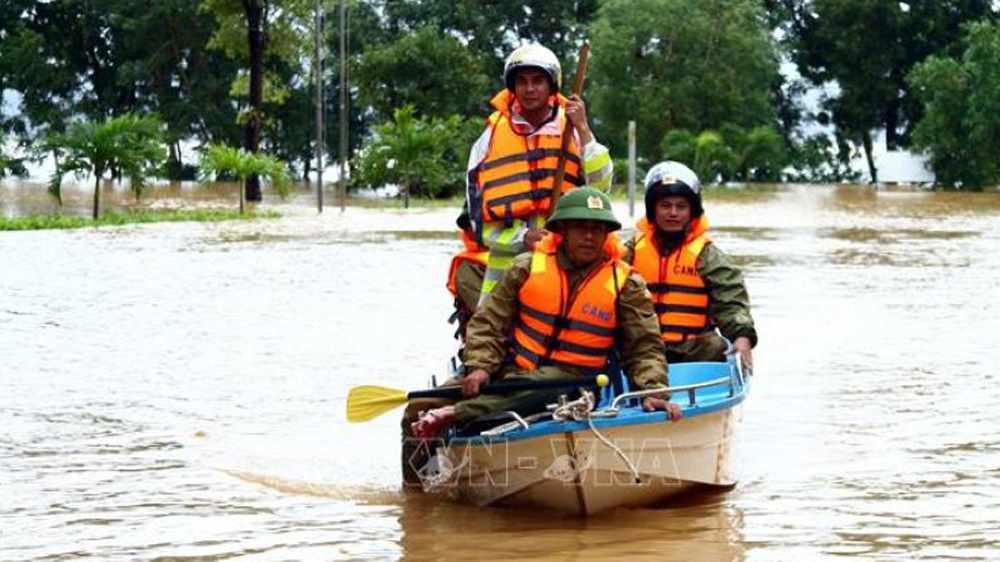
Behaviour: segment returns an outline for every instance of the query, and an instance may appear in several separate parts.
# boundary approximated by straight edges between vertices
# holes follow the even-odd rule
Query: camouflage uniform
[[[480,290],[486,268],[484,265],[466,260],[464,260],[458,267],[455,274],[455,285],[458,295],[456,305],[463,304],[470,317],[476,310],[479,302]]]
[[[709,293],[708,311],[714,323],[730,342],[741,336],[749,339],[752,346],[756,346],[757,336],[750,310],[750,303],[742,272],[732,262],[729,256],[717,248],[714,243],[708,243],[697,260],[697,272],[703,278]],[[668,363],[699,361],[725,361],[726,342],[713,330],[691,338],[684,342],[664,344]],[[630,239],[625,243],[626,253],[623,260],[631,264],[634,257],[635,239]]]
[[[534,370],[523,370],[507,361],[510,330],[518,310],[518,292],[530,274],[531,254],[522,254],[516,258],[489,298],[481,306],[468,325],[465,360],[466,372],[482,369],[489,373],[493,383],[549,380],[582,377],[581,373],[570,367],[544,366]],[[661,350],[657,320],[645,284],[638,275],[631,273],[626,279],[615,305],[622,367],[634,388],[653,388],[667,385],[666,365]],[[456,403],[456,420],[460,423],[493,412],[513,410],[526,414],[544,410],[545,404],[554,402],[566,389],[524,391],[502,395],[484,395]],[[558,263],[567,276],[571,292],[601,261],[585,268],[575,268],[560,248],[557,253]]]

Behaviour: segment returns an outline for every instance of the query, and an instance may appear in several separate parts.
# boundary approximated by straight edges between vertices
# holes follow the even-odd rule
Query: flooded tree
[[[679,128],[694,131],[715,130],[726,124],[747,128],[759,125],[778,125],[771,85],[780,83],[777,54],[758,3],[751,0],[728,2],[694,2],[687,0],[612,0],[604,3],[592,28],[592,68],[589,92],[596,133],[616,153],[625,153],[627,122],[633,120],[637,122],[637,149],[642,157],[657,159],[660,143],[668,131]]]
[[[840,132],[864,148],[872,181],[878,181],[873,154],[873,133],[880,128],[885,132],[887,149],[892,150],[908,145],[912,127],[921,116],[921,105],[914,102],[906,76],[911,68],[932,54],[946,54],[959,47],[962,25],[996,13],[995,3],[990,0],[911,0],[907,2],[887,2],[883,0],[766,0],[777,27],[782,30],[792,60],[807,79],[816,86],[836,85],[828,90],[822,103]]]
[[[71,123],[65,133],[54,134],[46,138],[43,144],[43,150],[53,154],[56,164],[56,169],[49,183],[49,191],[61,204],[61,182],[66,173],[89,174],[95,178],[92,217],[96,220],[100,215],[100,187],[105,174],[112,171],[129,179],[131,189],[138,200],[147,183],[147,179],[166,159],[166,151],[162,143],[162,124],[157,117],[129,113],[101,122],[90,121]]]
[[[207,46],[221,50],[229,57],[245,62],[246,70],[235,79],[231,90],[247,101],[238,119],[245,125],[244,146],[249,153],[259,153],[262,137],[262,128],[266,118],[265,103],[282,104],[289,96],[289,85],[280,79],[281,74],[277,70],[280,65],[298,66],[307,61],[311,46],[311,35],[301,30],[311,28],[314,0],[205,0],[202,7],[215,16],[218,27]],[[246,178],[245,197],[252,201],[262,200],[258,176],[252,175]]]
[[[967,46],[961,58],[931,57],[916,67],[909,75],[909,82],[923,108],[923,117],[916,125],[913,135],[914,145],[929,154],[938,184],[976,190],[998,183],[1000,166],[1000,72],[1000,23],[981,22],[969,26],[965,42]]]
[[[241,183],[254,176],[260,178],[263,183],[273,185],[278,191],[279,195],[283,197],[288,194],[290,180],[287,165],[275,156],[250,152],[246,150],[223,145],[212,145],[206,149],[200,165],[201,180],[210,181],[221,175],[228,175]],[[245,192],[241,187],[238,191],[240,195],[239,200],[239,210],[242,215],[245,211]]]
[[[445,119],[424,119],[415,117],[413,105],[405,105],[395,111],[392,121],[373,127],[373,134],[366,142],[357,162],[357,183],[375,188],[390,184],[398,185],[404,200],[404,207],[408,207],[411,194],[415,192],[432,197],[452,194],[463,182],[468,150],[479,126],[456,115]]]

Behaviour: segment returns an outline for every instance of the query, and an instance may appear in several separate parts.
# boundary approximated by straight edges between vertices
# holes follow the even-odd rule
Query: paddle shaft
[[[567,118],[563,134],[553,187],[550,206],[548,212],[549,217],[554,212],[556,205],[561,194],[565,173],[566,158],[569,148],[569,144],[572,138],[574,129],[571,121]],[[581,94],[589,57],[589,44],[584,43],[579,51],[576,72],[572,89],[572,94],[579,95]]]
[[[480,394],[504,394],[528,390],[536,390],[556,388],[573,388],[598,386],[596,381],[592,378],[585,378],[581,379],[559,380],[532,382],[517,382],[502,384],[487,385],[480,388]],[[425,390],[412,391],[407,394],[407,400],[422,398],[454,398],[459,399],[463,398],[461,386],[448,386]]]

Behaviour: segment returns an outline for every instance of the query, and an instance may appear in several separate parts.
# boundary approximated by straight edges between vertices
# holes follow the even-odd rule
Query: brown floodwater
[[[470,507],[399,491],[397,412],[357,426],[345,421],[345,394],[355,384],[379,384],[413,390],[442,375],[454,349],[444,280],[450,256],[457,248],[453,209],[336,208],[332,192],[321,216],[304,188],[288,201],[266,200],[283,218],[254,222],[150,224],[110,228],[0,233],[0,560],[184,560],[486,559],[815,560],[996,560],[1000,549],[1000,195],[873,190],[863,186],[782,186],[772,189],[710,194],[706,206],[717,244],[744,267],[760,335],[754,387],[745,404],[738,451],[740,482],[731,492],[690,496],[663,508],[613,512],[586,519],[534,512]],[[177,185],[153,189],[143,205],[236,204],[234,191]],[[52,211],[43,187],[9,182],[0,185],[0,215]],[[68,212],[87,213],[89,189],[67,189]],[[110,204],[128,204],[128,193],[120,193]]]

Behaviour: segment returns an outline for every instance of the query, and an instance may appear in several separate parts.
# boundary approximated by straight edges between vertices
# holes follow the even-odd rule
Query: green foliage
[[[694,139],[694,159],[692,163],[692,168],[704,182],[713,183],[718,178],[724,178],[729,164],[733,158],[730,148],[725,143],[722,136],[718,132],[711,130],[706,130],[698,134]]]
[[[275,156],[264,154],[253,154],[241,148],[236,148],[225,145],[211,145],[205,151],[200,166],[200,173],[202,181],[210,181],[220,175],[230,175],[238,180],[243,181],[252,176],[259,176],[265,184],[273,186],[281,197],[286,197],[290,189],[290,177],[286,164]]]
[[[316,3],[312,0],[254,0],[246,2],[242,0],[202,0],[201,11],[214,14],[217,26],[206,47],[223,52],[228,58],[250,64],[251,56],[247,33],[249,25],[246,6],[260,7],[262,19],[261,26],[263,46],[262,68],[264,85],[263,102],[281,104],[288,98],[290,86],[277,70],[279,64],[283,62],[297,65],[302,61],[310,60],[312,50],[313,38],[311,33],[302,30],[313,30],[313,10]],[[255,71],[248,66],[233,79],[230,92],[233,97],[247,98],[249,94],[251,73]]]
[[[2,8],[3,18],[0,34],[0,74],[3,78],[3,87],[19,91],[23,96],[19,130],[26,135],[32,124],[51,124],[55,130],[61,130],[72,115],[81,115],[96,118],[109,114],[115,101],[129,98],[115,81],[113,69],[115,39],[119,34],[108,11],[99,9],[93,2],[36,2],[25,0],[5,0]]]
[[[780,82],[776,51],[758,4],[755,0],[737,0],[726,2],[694,2],[687,0],[607,0],[592,27],[593,49],[588,86],[595,129],[602,142],[609,143],[612,153],[624,153],[626,146],[627,121],[637,121],[637,150],[645,156],[653,159],[666,132],[675,129],[698,131],[717,129],[727,122],[742,127],[777,124],[771,88]]]
[[[116,18],[123,20],[121,60],[115,64],[117,79],[120,83],[135,84],[135,105],[154,111],[166,124],[165,140],[171,146],[170,159],[165,170],[171,179],[190,179],[189,172],[180,162],[180,141],[195,138],[202,143],[217,142],[239,142],[242,132],[236,122],[237,108],[229,96],[229,89],[238,72],[239,65],[219,52],[205,48],[215,28],[213,20],[199,12],[200,0],[159,0],[155,2],[140,0],[119,0],[107,5]]]
[[[627,189],[628,177],[628,169],[629,163],[627,157],[623,158],[617,158],[613,157],[614,179],[614,184],[613,191],[617,191]],[[636,157],[636,173],[635,178],[637,189],[642,189],[643,181],[650,164],[646,158]]]
[[[265,104],[282,105],[291,95],[291,90],[297,87],[308,91],[309,87],[295,78],[308,73],[309,61],[313,60],[311,47],[315,29],[313,10],[316,3],[312,0],[204,0],[202,6],[204,12],[213,14],[218,26],[207,46],[224,52],[226,56],[244,63],[245,67],[234,80],[230,91],[233,96],[245,101],[236,121],[246,126],[244,145],[248,152],[256,154],[260,150],[263,130],[274,110]],[[245,181],[245,193],[241,193],[239,209],[244,210],[244,198],[259,200],[262,194],[255,175]],[[301,127],[306,124],[300,121],[293,125]]]
[[[661,153],[664,159],[674,160],[687,163],[693,163],[696,158],[696,136],[690,131],[686,129],[671,129],[663,138],[660,145]]]
[[[132,190],[138,200],[147,183],[147,177],[162,164],[166,157],[166,152],[162,144],[162,123],[154,116],[142,116],[133,112],[101,122],[73,122],[64,133],[49,135],[42,144],[43,150],[55,154],[56,170],[49,182],[49,192],[61,203],[61,179],[68,173],[89,173],[95,177],[95,189],[93,217],[99,217],[100,183],[105,173],[111,171],[129,179]]]
[[[3,137],[0,135],[0,178],[2,178],[9,174],[20,176],[26,175],[27,171],[24,166],[23,159],[15,158],[4,153],[5,146]]]
[[[269,218],[276,218],[281,215],[273,211],[248,213],[242,214],[236,211],[213,209],[194,209],[190,210],[134,211],[125,213],[107,212],[97,219],[78,216],[54,215],[42,215],[8,218],[0,217],[0,231],[59,229],[105,226],[119,226],[129,224],[164,222],[215,222],[229,220]]]
[[[469,50],[483,60],[487,78],[495,81],[502,73],[504,59],[514,48],[527,41],[540,43],[551,49],[563,63],[564,84],[568,84],[574,67],[574,60],[580,41],[586,38],[587,28],[597,12],[598,0],[553,1],[549,0],[495,0],[485,3],[480,0],[409,0],[405,2],[386,0],[373,0],[370,2],[382,10],[384,27],[393,38],[403,37],[426,25],[433,26],[439,35],[461,37]]]
[[[663,158],[687,163],[705,183],[717,181],[777,181],[781,179],[782,170],[787,162],[784,139],[778,131],[768,126],[760,126],[747,130],[727,123],[719,131],[705,130],[696,135],[685,129],[675,129],[668,132],[661,142],[660,147]]]
[[[914,130],[913,139],[916,147],[930,154],[931,164],[935,172],[937,183],[947,186],[974,189],[997,184],[1000,161],[1000,65],[1000,24],[982,22],[970,25],[967,29],[966,42],[967,47],[960,61],[942,57],[931,57],[916,67],[909,75],[909,81],[924,110],[924,115]]]
[[[218,54],[204,48],[213,27],[211,19],[198,14],[199,0],[116,0],[112,2],[37,2],[30,0],[5,0],[0,13],[0,87],[21,93],[21,106],[0,125],[18,134],[23,142],[33,142],[36,136],[63,130],[73,118],[97,121],[129,111],[152,112],[160,116],[167,126],[166,141],[175,147],[171,155],[178,156],[180,139],[237,139],[236,110],[226,94],[237,67]],[[182,169],[178,161],[172,169]]]
[[[407,206],[410,193],[431,197],[447,197],[453,195],[463,185],[468,148],[479,130],[475,125],[458,116],[428,119],[416,118],[413,105],[405,105],[394,112],[392,121],[373,127],[373,134],[367,141],[357,161],[355,171],[357,184],[372,187],[378,187],[388,184],[399,184]]]
[[[855,181],[859,179],[859,174],[851,169],[850,162],[850,147],[845,140],[841,138],[836,142],[830,135],[821,133],[807,137],[793,147],[790,156],[790,164],[791,171],[786,175],[785,180],[795,182],[814,182],[825,183],[845,181]]]
[[[740,181],[781,181],[782,171],[788,161],[785,139],[777,130],[769,126],[758,126],[747,130],[725,124],[720,130],[725,142],[732,152],[728,172],[731,178]]]
[[[248,61],[250,52],[247,37],[246,5],[255,5],[261,8],[263,17],[262,32],[266,33],[267,53],[276,60],[289,60],[309,51],[314,37],[309,33],[303,33],[303,29],[312,30],[315,0],[201,0],[201,12],[214,15],[218,26],[207,47],[223,51],[229,58]]]
[[[485,100],[497,86],[496,81],[488,78],[481,63],[456,37],[439,35],[433,27],[425,26],[384,46],[366,53],[357,64],[352,78],[359,87],[359,102],[374,109],[378,115],[386,117],[393,115],[395,109],[407,104],[412,105],[418,115],[431,117],[443,117],[454,114],[473,115],[481,111]]]
[[[828,97],[824,102],[841,134],[856,139],[868,136],[873,129],[885,128],[888,147],[906,146],[910,127],[920,118],[920,105],[913,103],[905,77],[910,68],[932,54],[944,54],[955,45],[960,35],[962,24],[995,14],[992,0],[913,0],[906,2],[891,2],[883,0],[770,0],[765,2],[776,17],[776,24],[783,28],[794,61],[803,75],[817,86],[836,81],[840,92]]]

